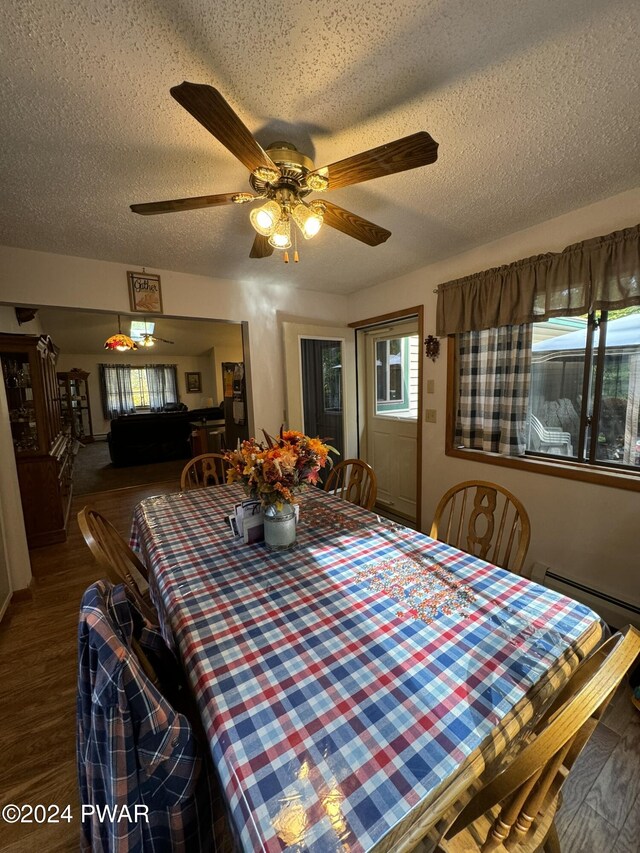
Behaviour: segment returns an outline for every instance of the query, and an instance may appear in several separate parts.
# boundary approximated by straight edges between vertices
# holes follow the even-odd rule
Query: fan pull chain
[[[283,256],[284,263],[287,264],[289,263],[289,256],[288,251],[284,251]]]
[[[299,261],[299,257],[297,249],[297,231],[294,230],[294,263],[298,263]]]

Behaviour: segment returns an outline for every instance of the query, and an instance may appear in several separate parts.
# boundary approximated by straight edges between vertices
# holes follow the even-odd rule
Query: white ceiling
[[[0,147],[0,242],[10,245],[236,280],[287,283],[295,287],[347,293],[379,282],[640,184],[640,50],[640,17],[636,0],[367,0],[311,2],[297,0],[125,0],[5,0],[0,6]],[[236,206],[144,217],[129,212],[130,203],[249,189],[246,169],[169,95],[169,88],[185,79],[217,87],[264,147],[276,139],[289,139],[320,166],[420,130],[427,130],[441,146],[436,164],[335,191],[330,200],[392,231],[389,241],[373,249],[328,227],[301,247],[301,264],[284,266],[279,253],[259,261],[248,257],[254,234],[248,220],[248,208]]]

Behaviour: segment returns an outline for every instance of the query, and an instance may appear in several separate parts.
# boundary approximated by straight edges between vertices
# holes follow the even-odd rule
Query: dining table
[[[201,717],[236,847],[245,853],[377,853],[410,851],[421,837],[424,851],[438,834],[439,822],[528,731],[579,664],[600,642],[607,627],[589,607],[405,526],[311,486],[300,495],[295,547],[288,550],[269,550],[263,541],[248,545],[232,534],[226,518],[246,495],[235,483],[146,498],[134,508],[131,542],[149,569],[150,588],[165,638],[181,662]]]

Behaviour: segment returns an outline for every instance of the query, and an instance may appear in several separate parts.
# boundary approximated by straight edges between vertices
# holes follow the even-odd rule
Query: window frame
[[[378,397],[376,382],[376,415],[383,415],[388,412],[407,409],[408,387],[408,350],[405,337],[393,337],[383,337],[375,341],[376,355],[376,371],[378,367],[377,360],[377,350],[381,343],[386,346],[386,357],[380,366],[386,368],[385,373],[387,397],[383,400]],[[401,396],[397,398],[390,398],[391,384],[391,369],[394,365],[400,367],[400,374]],[[400,364],[392,365],[390,361],[391,357],[390,348],[391,341],[400,341]],[[384,406],[385,408],[379,410],[377,406]]]
[[[632,491],[640,493],[640,472],[632,472],[625,468],[612,468],[569,460],[565,457],[533,454],[529,453],[525,456],[511,457],[486,451],[455,446],[455,430],[458,390],[455,335],[449,335],[446,340],[447,346],[447,380],[445,442],[445,455],[451,457],[535,473]]]

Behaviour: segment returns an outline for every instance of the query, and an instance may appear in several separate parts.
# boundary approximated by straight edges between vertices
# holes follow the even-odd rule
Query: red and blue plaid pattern
[[[98,581],[86,590],[82,600],[79,627],[79,661],[77,711],[77,756],[81,803],[102,809],[102,817],[96,812],[82,822],[80,850],[99,853],[154,853],[204,851],[214,850],[209,782],[193,731],[186,717],[176,712],[145,675],[130,647],[135,623],[137,640],[149,656],[163,652],[164,643],[158,631],[147,625],[127,597],[124,585],[112,586],[108,581]],[[124,806],[132,818],[136,817],[136,807],[146,807],[148,815],[139,811],[135,820],[127,819]],[[103,816],[105,807],[111,808],[111,819]]]
[[[238,837],[244,851],[368,851],[454,773],[524,696],[582,647],[583,636],[599,636],[599,616],[578,603],[411,530],[388,523],[369,512],[314,489],[303,498],[296,550],[270,553],[263,544],[248,546],[230,536],[223,517],[243,494],[237,486],[222,486],[144,500],[136,509],[132,540],[142,552],[153,575],[154,591],[194,689]],[[415,610],[390,595],[400,577],[390,578],[395,562],[437,570],[437,600],[428,611],[429,583],[421,584]],[[442,593],[449,577],[453,596]],[[437,602],[447,599],[449,605],[440,611]],[[428,622],[419,618],[419,612],[430,612]],[[386,575],[376,588],[382,565]]]

